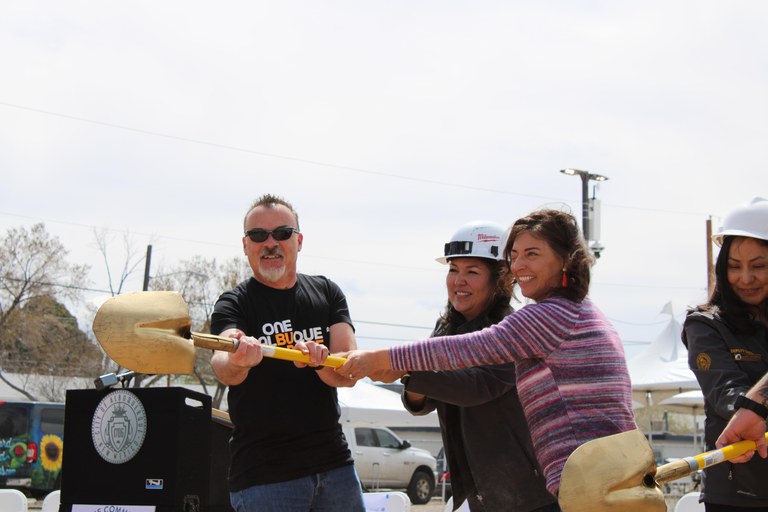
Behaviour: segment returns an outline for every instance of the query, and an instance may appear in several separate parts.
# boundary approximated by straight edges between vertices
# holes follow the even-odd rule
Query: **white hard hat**
[[[460,257],[473,257],[497,260],[503,260],[503,251],[507,236],[507,230],[502,226],[496,223],[487,221],[473,221],[462,226],[454,233],[449,242],[444,245],[444,256],[435,259],[440,263],[447,264],[449,259]]]
[[[714,241],[718,246],[722,245],[725,236],[740,236],[768,240],[768,200],[761,197],[754,197],[750,202],[740,205],[727,214],[718,233],[712,236]]]

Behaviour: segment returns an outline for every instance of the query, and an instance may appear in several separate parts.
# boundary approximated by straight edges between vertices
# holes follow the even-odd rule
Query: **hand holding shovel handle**
[[[749,440],[744,440],[721,448],[685,458],[665,464],[657,468],[654,480],[657,484],[661,484],[681,478],[695,472],[723,462],[731,460],[751,450],[756,450],[756,442]],[[768,441],[768,433],[766,433],[766,438]]]
[[[737,457],[757,447],[753,441],[742,441],[719,449],[675,461],[656,467],[654,453],[645,436],[639,429],[621,433],[592,440],[581,445],[568,458],[562,473],[558,498],[562,512],[665,512],[667,507],[660,485],[686,476],[694,472]]]
[[[191,339],[196,347],[229,352],[235,352],[239,344],[239,340],[214,335],[210,334],[191,332]],[[267,357],[297,362],[311,363],[309,355],[296,350],[262,344],[261,347],[262,354]],[[344,364],[345,358],[330,356],[320,365],[337,368]]]
[[[194,368],[196,347],[233,352],[237,349],[238,341],[230,338],[190,332],[190,321],[188,308],[180,293],[169,291],[145,291],[118,295],[107,300],[99,309],[93,322],[93,332],[107,355],[123,367],[136,372],[148,374],[191,374]],[[268,357],[310,364],[310,356],[297,350],[262,345],[262,354]],[[344,358],[330,356],[321,365],[339,367],[345,362]]]

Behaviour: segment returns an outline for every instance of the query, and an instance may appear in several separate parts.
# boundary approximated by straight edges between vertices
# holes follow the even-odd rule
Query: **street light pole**
[[[588,187],[589,177],[588,173],[579,173],[579,177],[581,178],[582,188],[582,227],[585,241],[590,241],[589,224],[589,206],[588,204],[589,200]]]
[[[585,241],[589,244],[590,240],[589,217],[589,200],[588,187],[589,181],[607,181],[608,177],[601,175],[591,173],[588,171],[570,168],[567,168],[560,171],[562,173],[573,176],[577,175],[580,177],[582,185],[582,229]]]

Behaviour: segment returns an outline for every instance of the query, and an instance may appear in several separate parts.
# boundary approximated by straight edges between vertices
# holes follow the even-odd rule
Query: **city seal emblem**
[[[106,395],[98,404],[93,415],[91,428],[94,447],[103,460],[113,464],[122,464],[133,458],[141,448],[147,431],[147,416],[143,405],[136,395],[126,390],[117,390]]]

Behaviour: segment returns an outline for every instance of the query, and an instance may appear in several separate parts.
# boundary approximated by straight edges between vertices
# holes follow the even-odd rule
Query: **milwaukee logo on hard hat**
[[[450,241],[444,245],[444,255],[435,260],[446,265],[451,258],[472,257],[489,259],[498,261],[504,258],[500,255],[506,236],[506,229],[499,224],[487,221],[474,221],[460,227],[452,236]]]

